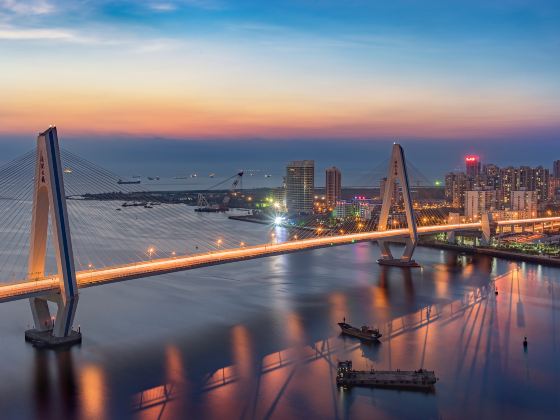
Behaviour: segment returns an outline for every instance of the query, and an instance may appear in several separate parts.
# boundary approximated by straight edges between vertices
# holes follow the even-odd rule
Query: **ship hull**
[[[379,338],[381,337],[381,333],[379,336],[371,336],[373,335],[363,333],[362,331],[354,327],[352,327],[347,324],[343,323],[337,324],[340,326],[342,334],[354,337],[364,341],[373,342],[379,342]]]
[[[336,382],[338,386],[350,387],[355,386],[362,386],[397,389],[422,390],[427,391],[433,389],[437,381],[434,372],[426,372],[420,373],[413,371],[353,371],[341,377],[338,377]]]

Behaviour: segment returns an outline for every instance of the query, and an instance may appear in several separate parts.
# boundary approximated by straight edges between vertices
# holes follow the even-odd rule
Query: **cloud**
[[[181,1],[188,6],[200,8],[202,9],[213,10],[223,9],[224,8],[224,4],[219,0],[185,0]]]
[[[6,12],[19,15],[43,15],[52,13],[55,11],[55,7],[50,3],[46,0],[0,0],[0,11]]]
[[[181,9],[179,8],[189,7],[207,10],[219,10],[224,8],[224,4],[219,0],[169,0],[167,1],[155,1],[149,2],[147,6],[153,11],[162,12],[171,12]]]
[[[177,8],[178,7],[174,4],[170,3],[150,3],[149,8],[155,11],[160,12],[171,12],[176,10]]]
[[[89,45],[95,45],[114,46],[126,44],[132,42],[119,39],[86,35],[64,28],[30,28],[21,26],[5,25],[0,25],[0,41],[12,42],[34,42],[32,41],[61,43],[59,42]]]
[[[149,54],[173,50],[180,48],[184,43],[178,40],[167,38],[162,38],[112,37],[87,34],[62,28],[28,28],[16,26],[4,26],[0,25],[0,41],[11,42],[41,42],[75,44],[91,46],[118,47],[125,47],[128,51],[139,54]]]
[[[21,41],[30,40],[59,40],[72,41],[77,39],[76,35],[63,29],[19,29],[10,27],[4,28],[0,28],[0,40],[23,40]]]

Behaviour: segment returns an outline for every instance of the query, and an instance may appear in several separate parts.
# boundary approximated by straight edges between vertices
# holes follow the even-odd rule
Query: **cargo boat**
[[[336,384],[343,387],[362,386],[376,387],[398,389],[405,389],[422,390],[427,391],[432,390],[438,379],[435,375],[435,371],[430,371],[423,369],[412,371],[403,371],[399,370],[391,371],[384,371],[372,369],[368,371],[362,371],[352,370],[352,361],[343,361],[338,363]]]
[[[371,328],[365,325],[360,328],[355,327],[345,322],[337,323],[341,329],[342,333],[348,335],[367,341],[378,341],[382,336],[382,335],[377,328]]]

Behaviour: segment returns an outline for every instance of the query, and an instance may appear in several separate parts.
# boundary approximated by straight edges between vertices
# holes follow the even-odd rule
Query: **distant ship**
[[[189,176],[192,178],[196,178],[198,176],[197,173],[193,173]]]
[[[159,180],[161,178],[158,176],[154,177],[147,177],[147,179],[151,181],[155,180]]]
[[[210,178],[214,178],[215,177],[215,173],[210,173],[209,176]]]
[[[119,179],[117,182],[117,184],[139,184],[142,182],[139,180],[125,180]]]
[[[270,178],[273,176],[270,174],[265,174],[264,177],[266,178]]]

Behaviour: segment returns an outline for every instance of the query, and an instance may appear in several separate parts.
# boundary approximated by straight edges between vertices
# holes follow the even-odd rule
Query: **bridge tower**
[[[397,181],[402,191],[404,208],[407,222],[408,231],[408,235],[405,241],[405,249],[401,258],[394,258],[392,254],[387,240],[377,240],[382,256],[377,262],[382,265],[389,265],[405,267],[419,267],[418,263],[412,259],[412,256],[418,240],[416,221],[413,209],[413,204],[411,196],[404,152],[400,144],[394,143],[390,160],[385,190],[378,225],[378,231],[384,231],[388,229],[387,222],[388,224],[389,213],[392,203],[398,199],[395,195],[398,191],[395,187]]]
[[[40,295],[30,298],[30,303],[34,324],[34,328],[25,332],[26,340],[45,346],[68,345],[81,341],[81,333],[71,329],[78,301],[78,291],[67,210],[63,176],[56,127],[51,127],[37,137],[37,150],[32,213],[28,267],[28,280],[43,278],[45,274],[45,265],[50,217],[53,244],[55,252],[60,291],[54,294]],[[56,315],[52,318],[49,306],[49,301],[57,306]]]

